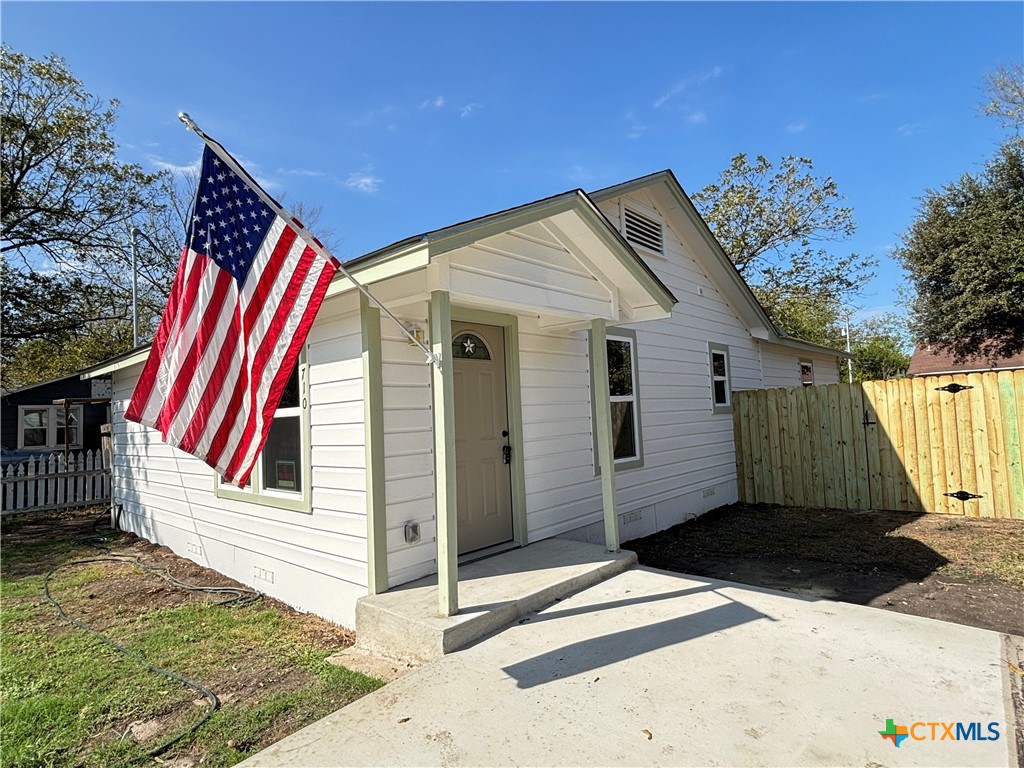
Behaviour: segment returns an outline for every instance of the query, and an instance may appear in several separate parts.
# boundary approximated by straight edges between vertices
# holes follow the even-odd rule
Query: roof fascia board
[[[134,366],[140,364],[145,363],[149,355],[150,347],[149,346],[132,351],[124,356],[119,357],[80,372],[80,378],[84,380],[95,378]]]
[[[366,285],[426,267],[430,260],[428,247],[422,243],[417,243],[415,248],[403,249],[396,253],[382,256],[378,259],[353,268],[345,267],[348,272],[358,279],[359,284]],[[354,282],[339,271],[326,292],[324,299],[347,292],[355,288]]]
[[[664,311],[670,312],[677,302],[676,298],[642,259],[588,196],[581,192],[580,196],[585,203],[577,212],[592,229],[602,242],[623,264],[630,273],[644,288]]]
[[[787,347],[814,354],[845,359],[852,359],[853,355],[845,351],[808,342],[788,337],[777,336],[764,342],[773,345]]]
[[[589,194],[592,200],[602,202],[661,184],[668,189],[671,195],[691,221],[705,243],[720,262],[721,270],[758,318],[770,337],[764,341],[807,351],[828,354],[845,358],[850,356],[846,352],[798,340],[782,335],[754,295],[751,289],[731,260],[672,172],[665,170]],[[759,339],[761,334],[755,334]]]
[[[514,209],[436,231],[427,235],[431,257],[435,257],[472,244],[481,240],[570,210],[578,205],[578,199],[582,193],[577,190]]]
[[[754,295],[751,289],[728,256],[711,230],[671,171],[663,171],[655,174],[610,188],[604,192],[621,189],[613,194],[602,196],[602,200],[647,188],[659,183],[666,187],[675,201],[689,218],[704,242],[719,260],[723,273],[746,302],[765,328],[782,338],[777,332],[776,327]]]

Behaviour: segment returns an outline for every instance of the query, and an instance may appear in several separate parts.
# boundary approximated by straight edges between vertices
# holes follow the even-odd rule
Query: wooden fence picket
[[[0,474],[0,504],[2,508],[0,515],[4,517],[35,512],[51,511],[102,504],[110,501],[111,486],[109,461],[103,451],[89,451],[71,453],[67,457],[62,453],[34,456],[23,462],[7,466]]]
[[[1024,374],[1023,370],[845,384],[736,392],[734,396],[734,429],[740,497],[745,501],[842,508],[854,510],[881,509],[1024,519]]]

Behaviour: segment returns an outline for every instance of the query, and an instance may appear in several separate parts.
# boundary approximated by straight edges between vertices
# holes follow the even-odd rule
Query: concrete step
[[[459,614],[449,617],[439,616],[437,576],[428,577],[379,595],[364,597],[358,601],[356,611],[357,650],[413,664],[422,664],[443,656],[510,625],[526,615],[567,596],[633,568],[637,561],[635,553],[623,550],[610,554],[601,546],[563,539],[549,539],[459,567]]]

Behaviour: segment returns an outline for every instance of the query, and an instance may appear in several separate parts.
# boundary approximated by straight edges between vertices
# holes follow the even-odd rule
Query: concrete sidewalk
[[[532,615],[506,631],[417,670],[244,761],[243,766],[441,765],[616,766],[821,766],[1016,766],[1013,715],[1009,700],[1008,643],[997,633],[859,606],[824,601],[638,567]],[[994,722],[998,740],[932,740],[925,725],[898,747],[878,734],[890,719],[898,726],[932,722],[980,723],[982,736]]]

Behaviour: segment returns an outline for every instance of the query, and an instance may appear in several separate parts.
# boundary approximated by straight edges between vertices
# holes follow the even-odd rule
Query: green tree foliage
[[[939,190],[927,190],[920,203],[918,213],[896,254],[914,284],[916,294],[912,301],[912,328],[917,338],[950,348],[959,360],[978,352],[989,357],[1014,354],[1024,349],[1024,140],[1011,137],[977,175],[966,174]]]
[[[855,382],[881,380],[904,377],[910,362],[910,356],[901,347],[897,340],[887,337],[872,337],[865,341],[854,345],[852,362],[853,378]]]
[[[839,335],[837,322],[840,310],[872,275],[874,260],[853,254],[839,255],[823,244],[844,240],[856,231],[852,210],[844,205],[833,178],[815,176],[811,159],[787,155],[774,164],[762,155],[752,161],[743,153],[736,155],[718,181],[693,194],[693,200],[724,249],[774,321],[785,333],[819,343],[834,344]]]
[[[0,200],[0,252],[30,258],[32,251],[41,251],[56,262],[81,259],[87,250],[119,247],[132,218],[157,204],[156,176],[144,173],[138,166],[117,161],[116,144],[108,132],[116,120],[117,101],[106,104],[89,94],[58,57],[52,56],[41,62],[4,46],[2,50],[2,96],[0,100],[0,125],[3,137],[0,154],[0,182],[4,191]]]
[[[910,343],[909,330],[905,316],[891,313],[871,317],[858,323],[851,328],[852,366],[853,378],[856,382],[899,378],[904,375],[910,362]]]
[[[58,56],[37,60],[4,46],[0,54],[2,89],[0,93],[0,287],[2,291],[2,382],[5,387],[21,386],[64,374],[130,348],[132,339],[121,332],[130,319],[131,282],[128,231],[133,221],[167,221],[174,208],[168,204],[169,175],[146,174],[139,166],[118,161],[116,143],[111,135],[116,119],[117,101],[106,103],[91,95]],[[176,261],[181,239],[179,223],[178,246],[169,251],[140,250],[140,292],[143,316],[148,319],[159,313]]]

